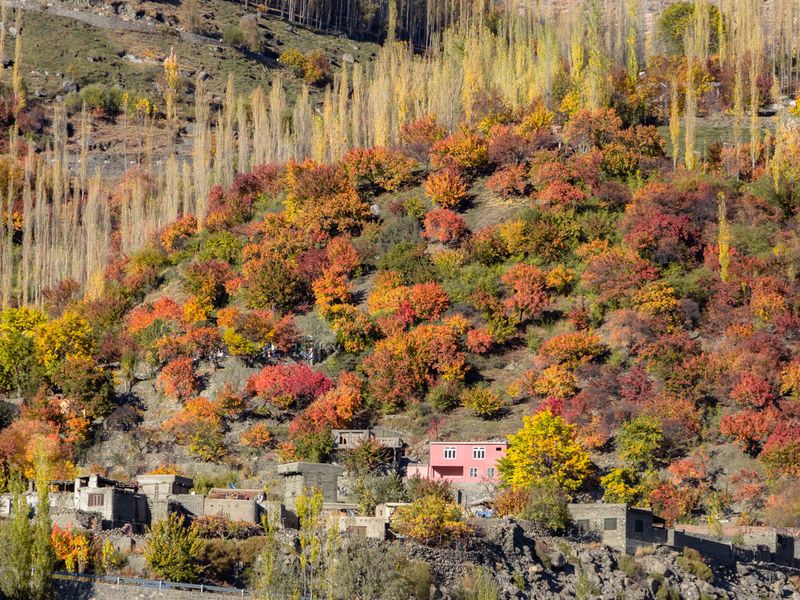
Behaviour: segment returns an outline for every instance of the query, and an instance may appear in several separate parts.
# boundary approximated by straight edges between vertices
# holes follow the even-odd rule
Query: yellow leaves
[[[509,447],[505,457],[498,461],[498,468],[505,484],[515,489],[525,489],[550,479],[566,492],[573,493],[579,490],[592,470],[592,463],[586,451],[576,440],[575,426],[566,423],[563,418],[556,416],[548,409],[523,418],[523,428],[516,433],[509,436]]]
[[[528,137],[543,130],[550,125],[554,118],[554,114],[548,110],[544,103],[538,102],[532,113],[525,116],[518,126],[516,130],[518,134],[524,137]]]
[[[609,503],[622,503],[634,505],[638,504],[645,495],[645,491],[644,487],[640,482],[639,478],[635,471],[625,468],[614,468],[606,475],[600,479],[600,483],[604,491],[603,501]]]
[[[673,326],[678,318],[678,302],[675,296],[674,290],[668,283],[661,281],[656,281],[637,291],[633,295],[632,301],[636,310],[652,317],[656,317],[667,321],[669,329]]]
[[[574,395],[577,389],[577,379],[571,370],[561,364],[548,367],[541,372],[533,381],[531,387],[536,394],[543,397],[547,397],[568,398]]]
[[[182,320],[185,324],[189,324],[206,322],[212,309],[211,303],[205,302],[196,296],[192,297],[184,304],[182,312]]]
[[[399,507],[395,515],[392,527],[407,537],[417,542],[426,544],[441,542],[465,536],[471,532],[471,528],[464,520],[462,512],[458,505],[433,495],[429,495],[418,499],[409,505]]]
[[[521,218],[516,220],[508,221],[498,224],[496,231],[506,251],[512,256],[521,255],[527,251],[530,241],[527,229],[527,224]]]
[[[548,287],[560,293],[564,292],[572,283],[575,278],[575,272],[563,265],[557,265],[552,270],[547,273],[546,280],[547,287]]]
[[[39,325],[36,330],[35,339],[35,345],[37,356],[50,375],[64,359],[71,358],[90,358],[94,351],[95,344],[90,325],[87,321],[73,312],[66,312],[61,318]]]

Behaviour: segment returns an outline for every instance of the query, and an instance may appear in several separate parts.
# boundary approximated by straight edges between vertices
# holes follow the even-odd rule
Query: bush
[[[709,583],[714,581],[713,571],[705,563],[697,550],[690,548],[684,548],[683,554],[677,558],[677,563],[679,567],[688,573],[694,575],[700,579]]]
[[[452,502],[454,498],[450,482],[445,480],[434,480],[415,476],[407,479],[408,492],[411,499],[416,500],[428,496],[435,496],[447,502]]]
[[[461,393],[461,385],[456,382],[444,382],[438,384],[430,389],[426,397],[426,401],[439,411],[447,411],[459,405]]]
[[[424,187],[425,193],[435,202],[444,208],[455,208],[466,198],[468,190],[467,184],[461,176],[457,169],[448,167],[431,174],[426,181]]]
[[[464,520],[460,507],[437,496],[429,495],[418,499],[409,505],[399,507],[392,527],[401,534],[414,541],[425,544],[439,544],[463,537],[470,533],[470,528]]]
[[[423,238],[442,243],[454,243],[459,241],[468,231],[466,224],[462,217],[453,211],[445,208],[441,208],[432,210],[426,213],[423,223]]]
[[[285,67],[292,71],[295,76],[303,79],[306,83],[313,84],[321,83],[329,78],[330,74],[330,62],[326,56],[318,49],[306,54],[295,48],[291,48],[282,53],[279,57],[278,62]]]
[[[484,418],[491,418],[496,416],[505,408],[506,404],[502,397],[496,392],[492,390],[487,386],[480,386],[463,391],[461,397],[461,405],[473,411],[474,415]]]
[[[560,488],[555,480],[546,479],[528,489],[529,501],[520,514],[521,518],[531,521],[538,526],[553,532],[561,532],[565,530],[571,519],[567,508],[568,500],[567,496]]]
[[[92,83],[81,89],[76,95],[69,98],[67,102],[70,108],[80,109],[83,104],[87,109],[105,117],[112,117],[117,115],[121,112],[122,104],[122,91],[117,88],[112,88],[104,84],[98,83]]]
[[[145,559],[152,570],[159,578],[171,581],[192,583],[198,580],[201,570],[198,558],[202,549],[203,545],[196,531],[188,525],[184,516],[174,513],[166,518],[155,523],[150,531],[144,553]]]
[[[224,27],[223,32],[223,42],[228,45],[236,47],[244,45],[244,33],[239,25],[235,24],[229,24]]]

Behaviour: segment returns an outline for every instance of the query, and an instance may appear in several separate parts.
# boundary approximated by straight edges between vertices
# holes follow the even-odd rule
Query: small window
[[[485,459],[485,455],[486,451],[485,447],[476,447],[474,448],[473,449],[473,459]]]
[[[576,521],[576,525],[579,531],[584,532],[585,532],[589,531],[590,525],[590,521],[587,519],[579,519]]]
[[[487,469],[487,477],[492,478],[495,476],[495,469],[494,467],[490,467],[488,468]]]
[[[637,533],[642,533],[644,528],[643,523],[641,519],[635,519],[634,526],[634,531]]]
[[[503,450],[503,448],[501,447],[496,447],[496,452],[502,452]]]
[[[469,470],[469,476],[472,478],[477,478],[478,476],[478,468],[474,467],[471,467]]]
[[[456,448],[454,447],[445,447],[444,452],[444,458],[447,459],[455,459],[456,457]]]
[[[104,494],[88,494],[88,507],[100,507],[104,506]]]
[[[605,518],[603,522],[603,527],[605,531],[613,531],[617,530],[617,518]]]

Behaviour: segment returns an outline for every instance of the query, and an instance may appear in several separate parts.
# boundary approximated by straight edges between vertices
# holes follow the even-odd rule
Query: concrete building
[[[156,499],[174,495],[188,494],[193,486],[193,479],[171,474],[149,474],[140,476],[136,479],[139,486],[139,491],[151,498]]]
[[[506,441],[490,440],[471,442],[430,442],[426,477],[431,479],[448,481],[454,484],[469,484],[498,481],[497,460],[505,456],[508,445]],[[412,473],[422,476],[422,465],[412,468]]]
[[[337,465],[305,462],[284,463],[277,467],[277,472],[284,480],[284,505],[290,510],[294,511],[296,498],[303,494],[304,490],[310,490],[315,488],[322,493],[323,501],[327,503],[338,503],[338,481],[343,473],[343,468]]]
[[[633,554],[637,548],[666,543],[666,531],[663,520],[653,515],[652,510],[630,507],[625,504],[615,504],[595,503],[579,504],[568,504],[570,516],[577,530],[585,534],[596,535],[603,544],[629,554]]]
[[[75,478],[73,497],[75,510],[97,515],[100,520],[100,526],[104,528],[115,528],[128,524],[140,529],[150,523],[150,516],[146,497],[142,494],[137,493],[135,486],[123,484],[119,482],[96,475],[91,475]]]
[[[214,488],[205,497],[203,515],[221,516],[233,521],[242,521],[255,524],[260,523],[262,511],[261,503],[265,500],[263,490],[230,489],[226,488]]]

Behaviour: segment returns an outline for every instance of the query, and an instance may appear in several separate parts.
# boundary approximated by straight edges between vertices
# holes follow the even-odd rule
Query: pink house
[[[423,474],[421,469],[422,465],[416,465],[413,471],[421,476],[426,476],[432,479],[449,481],[453,483],[479,483],[485,481],[494,481],[498,480],[497,460],[505,455],[508,443],[504,441],[479,441],[475,442],[430,442],[429,461],[427,466],[427,473]]]

